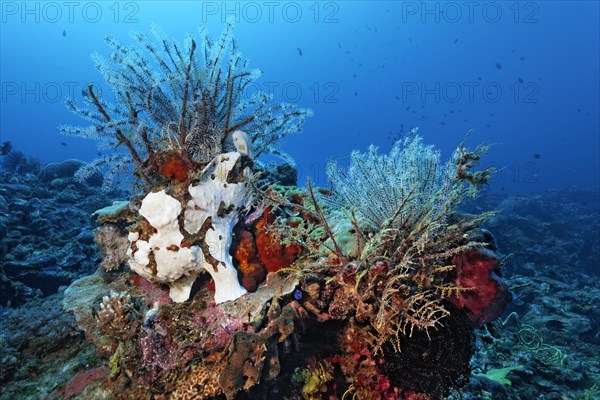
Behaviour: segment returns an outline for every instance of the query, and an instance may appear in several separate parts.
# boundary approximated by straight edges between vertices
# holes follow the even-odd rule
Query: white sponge
[[[215,282],[216,289],[214,298],[217,303],[234,300],[247,292],[239,283],[236,269],[233,265],[230,252],[232,230],[237,221],[246,199],[246,185],[251,173],[249,168],[244,169],[241,181],[233,183],[227,182],[228,177],[242,155],[252,155],[250,140],[243,132],[236,132],[235,138],[236,146],[241,151],[222,154],[214,158],[200,174],[199,184],[187,187],[191,198],[187,203],[183,212],[183,226],[181,226],[179,217],[182,212],[182,203],[162,190],[148,194],[143,200],[139,212],[156,230],[147,241],[139,239],[139,232],[130,232],[129,239],[132,243],[128,252],[130,266],[132,270],[149,280],[159,283],[167,283],[170,287],[170,297],[176,302],[182,302],[189,299],[191,288],[199,272],[204,269],[209,272]],[[197,234],[203,226],[209,228],[204,234],[204,246],[181,247],[184,236],[182,232],[193,235]],[[209,217],[211,224],[205,224]],[[152,254],[154,262],[150,263]]]

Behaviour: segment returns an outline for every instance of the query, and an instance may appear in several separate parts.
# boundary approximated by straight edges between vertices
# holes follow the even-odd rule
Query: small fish
[[[358,92],[355,92],[354,96],[355,95],[356,98],[358,96]]]
[[[534,153],[533,156],[534,159],[541,159],[541,155],[538,153]]]
[[[357,76],[354,72],[353,77],[354,78],[355,78],[356,80]]]
[[[338,42],[338,48],[342,48],[341,42]]]
[[[2,143],[2,146],[0,146],[0,155],[7,155],[12,149],[12,145],[10,141],[7,141]]]
[[[410,110],[410,106],[408,106],[405,108],[405,112],[406,111]]]
[[[397,96],[395,96],[396,100],[400,100],[399,96],[395,95]]]
[[[581,112],[581,109],[579,108],[578,107],[577,112]]]
[[[496,68],[498,69],[502,69],[502,65],[500,63],[496,63]]]
[[[458,38],[456,38],[453,43],[454,45],[458,42]]]
[[[525,61],[525,57],[523,56],[521,56],[520,59],[520,61]]]
[[[60,142],[60,145],[67,147],[69,145],[67,143],[63,141],[64,142]]]
[[[66,35],[66,30],[63,30],[62,35],[64,37],[66,37],[67,33]]]
[[[302,50],[300,49],[302,48],[297,48],[297,49],[299,56],[302,56],[303,54]]]
[[[159,305],[155,303],[152,308],[151,308],[145,312],[143,319],[143,325],[147,327],[148,326],[152,324],[158,315],[159,311]]]
[[[518,82],[521,84],[525,83],[524,82],[522,78],[518,78]]]

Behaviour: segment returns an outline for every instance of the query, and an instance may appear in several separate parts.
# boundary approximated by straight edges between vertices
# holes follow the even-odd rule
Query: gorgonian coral
[[[198,40],[189,33],[182,46],[166,38],[157,26],[150,27],[156,42],[141,33],[131,33],[136,45],[128,47],[108,35],[105,40],[113,50],[106,59],[97,53],[93,54],[95,65],[114,94],[115,104],[107,102],[94,85],[88,85],[82,92],[86,107],[80,108],[71,98],[66,103],[70,110],[90,121],[92,125],[85,127],[61,126],[61,133],[100,140],[105,148],[110,149],[107,157],[96,160],[79,171],[78,175],[81,179],[104,167],[108,168],[108,176],[103,185],[110,190],[115,174],[124,169],[132,170],[142,183],[151,187],[170,179],[183,180],[191,170],[199,170],[217,155],[233,149],[232,133],[242,128],[250,137],[255,158],[265,152],[282,154],[276,147],[277,141],[287,134],[301,131],[304,120],[311,112],[286,103],[272,103],[272,97],[261,91],[248,95],[249,87],[260,77],[260,70],[250,69],[248,60],[242,58],[233,35],[233,21],[228,20],[222,35],[214,41],[204,27],[200,27]]]

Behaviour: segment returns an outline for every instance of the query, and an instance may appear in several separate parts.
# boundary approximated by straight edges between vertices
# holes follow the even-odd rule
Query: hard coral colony
[[[238,53],[230,20],[216,42],[201,27],[199,45],[191,34],[182,47],[170,41],[154,26],[155,44],[142,34],[132,34],[138,46],[128,47],[109,37],[106,42],[114,49],[107,60],[94,54],[95,64],[115,93],[116,105],[106,103],[91,84],[84,93],[87,109],[68,102],[69,108],[93,122],[92,127],[61,127],[64,133],[96,138],[115,149],[113,156],[92,162],[77,173],[81,179],[104,167],[112,178],[129,168],[137,179],[132,199],[96,214],[100,223],[96,237],[106,256],[99,272],[76,281],[65,293],[65,308],[73,311],[86,335],[106,357],[111,383],[98,388],[114,398],[159,399],[207,399],[219,397],[246,399],[438,399],[468,380],[474,328],[499,317],[511,296],[496,273],[499,264],[491,234],[477,227],[487,216],[460,215],[455,206],[488,179],[489,170],[472,172],[485,147],[470,151],[461,144],[449,162],[441,164],[439,154],[413,131],[387,155],[379,155],[373,146],[365,155],[355,151],[347,171],[332,163],[327,170],[332,189],[300,189],[262,180],[252,172],[261,164],[255,159],[266,152],[282,155],[275,145],[286,133],[299,132],[310,111],[287,104],[273,104],[264,92],[244,98],[244,90],[259,76]]]

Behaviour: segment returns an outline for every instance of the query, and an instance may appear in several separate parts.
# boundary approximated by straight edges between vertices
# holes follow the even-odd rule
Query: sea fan
[[[37,174],[40,169],[40,161],[34,158],[26,156],[25,154],[19,151],[13,150],[7,154],[3,157],[2,164],[3,169],[7,172],[15,174],[22,175],[29,173]]]

